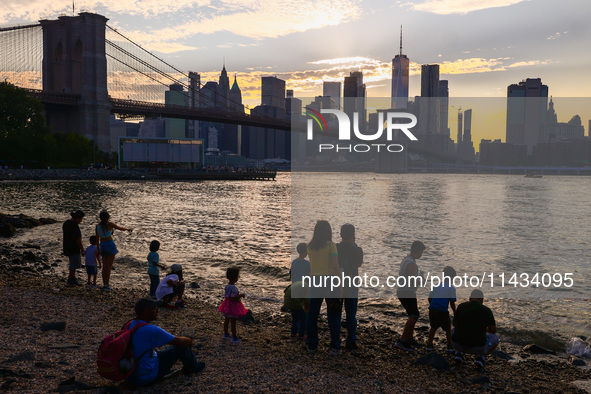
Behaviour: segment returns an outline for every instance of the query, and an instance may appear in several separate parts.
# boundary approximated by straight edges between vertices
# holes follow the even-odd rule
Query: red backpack
[[[132,320],[125,324],[121,330],[104,338],[101,343],[98,350],[97,363],[98,374],[107,379],[114,381],[121,381],[131,376],[135,370],[138,361],[145,353],[137,358],[134,357],[131,344],[132,335],[138,329],[149,324],[147,323],[137,323],[133,328],[129,329]]]

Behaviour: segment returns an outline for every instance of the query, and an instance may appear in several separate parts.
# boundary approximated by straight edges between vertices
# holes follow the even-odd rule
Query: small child
[[[97,288],[96,282],[97,276],[97,262],[100,269],[102,266],[100,251],[98,247],[97,236],[92,236],[89,238],[90,246],[86,248],[85,253],[85,263],[86,269],[88,276],[88,280],[86,286],[89,287]]]
[[[449,266],[443,269],[444,280],[441,284],[433,289],[429,295],[429,303],[430,301],[429,312],[430,328],[427,343],[427,351],[434,350],[433,340],[436,332],[439,327],[446,332],[447,346],[447,351],[451,352],[455,350],[452,345],[451,332],[451,326],[450,315],[448,309],[448,304],[450,305],[454,313],[456,312],[456,290],[452,283],[453,279],[456,275],[455,269]]]
[[[305,332],[306,327],[307,311],[309,306],[309,302],[307,298],[296,298],[291,295],[294,294],[303,294],[305,290],[302,286],[302,281],[291,283],[284,291],[284,307],[290,311],[292,319],[291,332],[291,338],[306,339]]]
[[[311,270],[310,261],[306,260],[307,254],[307,243],[299,243],[296,248],[299,255],[298,258],[294,259],[291,264],[290,273],[291,282],[293,283],[302,281],[302,277],[310,274]]]
[[[231,343],[239,343],[241,342],[236,333],[236,319],[242,317],[247,314],[248,311],[239,299],[245,297],[245,294],[240,294],[235,284],[239,278],[239,268],[232,267],[227,269],[226,273],[226,277],[228,280],[228,285],[225,286],[225,299],[218,309],[225,317],[224,324],[224,332],[223,339],[231,339]],[[230,336],[228,332],[228,325],[231,324],[231,329],[232,335]]]
[[[292,316],[291,337],[294,338],[305,339],[305,330],[307,314],[307,306],[303,299],[291,299],[291,293],[297,285],[301,290],[302,286],[302,277],[305,276],[310,275],[311,269],[310,261],[306,260],[307,254],[307,243],[299,243],[296,248],[299,255],[297,259],[293,259],[290,270],[290,276],[292,284],[285,292],[285,297],[289,301],[285,304],[290,311]]]
[[[149,296],[154,299],[156,298],[156,290],[160,282],[159,275],[159,268],[165,269],[165,267],[159,263],[159,254],[156,252],[159,250],[160,244],[158,240],[153,240],[150,244],[149,248],[150,252],[147,257],[148,263],[148,274],[150,278],[150,289]]]

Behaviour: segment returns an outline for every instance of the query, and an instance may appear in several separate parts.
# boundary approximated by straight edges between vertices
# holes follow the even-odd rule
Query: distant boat
[[[531,173],[526,173],[525,176],[527,178],[542,178],[543,176],[542,174],[535,172],[529,172]]]

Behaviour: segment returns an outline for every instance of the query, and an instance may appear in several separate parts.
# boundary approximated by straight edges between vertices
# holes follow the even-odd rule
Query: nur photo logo
[[[401,132],[412,141],[419,141],[410,129],[417,125],[417,119],[414,114],[406,112],[380,112],[377,114],[378,118],[378,124],[377,131],[372,134],[364,134],[360,129],[359,112],[353,112],[353,122],[351,122],[349,115],[342,111],[334,109],[320,109],[320,113],[308,107],[306,115],[310,117],[307,121],[307,140],[311,142],[314,138],[314,123],[316,123],[321,133],[328,135],[329,131],[328,124],[322,114],[330,114],[336,117],[338,124],[338,141],[351,141],[353,135],[355,140],[364,141],[374,141],[383,140],[384,130],[386,133],[385,141],[389,142],[393,141],[395,129]],[[404,147],[402,145],[393,143],[350,144],[346,145],[336,144],[320,143],[318,146],[318,152],[328,151],[333,150],[337,152],[342,151],[364,153],[372,151],[386,151],[394,153],[403,151]]]

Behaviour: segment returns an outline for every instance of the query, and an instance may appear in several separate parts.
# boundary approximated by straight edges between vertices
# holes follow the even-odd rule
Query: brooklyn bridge
[[[37,24],[0,28],[0,79],[25,89],[44,104],[47,123],[52,131],[69,132],[80,134],[96,142],[99,148],[107,152],[116,150],[110,132],[110,115],[114,114],[122,118],[175,118],[204,121],[262,128],[273,133],[283,133],[281,140],[290,140],[289,134],[293,132],[289,119],[266,116],[254,111],[250,113],[234,110],[237,106],[229,100],[226,108],[205,108],[198,106],[201,83],[192,81],[190,73],[181,70],[143,47],[107,24],[108,19],[100,14],[82,12],[75,16],[61,16],[54,20],[41,20]],[[189,106],[164,104],[164,92],[172,85],[181,85]],[[446,162],[455,162],[455,156],[426,149],[419,144],[409,144],[406,150]]]
[[[81,134],[95,141],[102,150],[112,151],[110,135],[109,114],[116,114],[122,117],[154,117],[189,119],[266,128],[276,130],[290,130],[289,120],[233,111],[229,108],[203,108],[187,106],[163,104],[164,92],[171,84],[181,85],[187,98],[198,98],[200,86],[190,86],[189,75],[142,47],[107,24],[108,18],[97,14],[83,12],[75,16],[61,16],[55,20],[42,20],[37,24],[0,28],[0,79],[25,89],[44,104],[47,122],[50,129]]]

